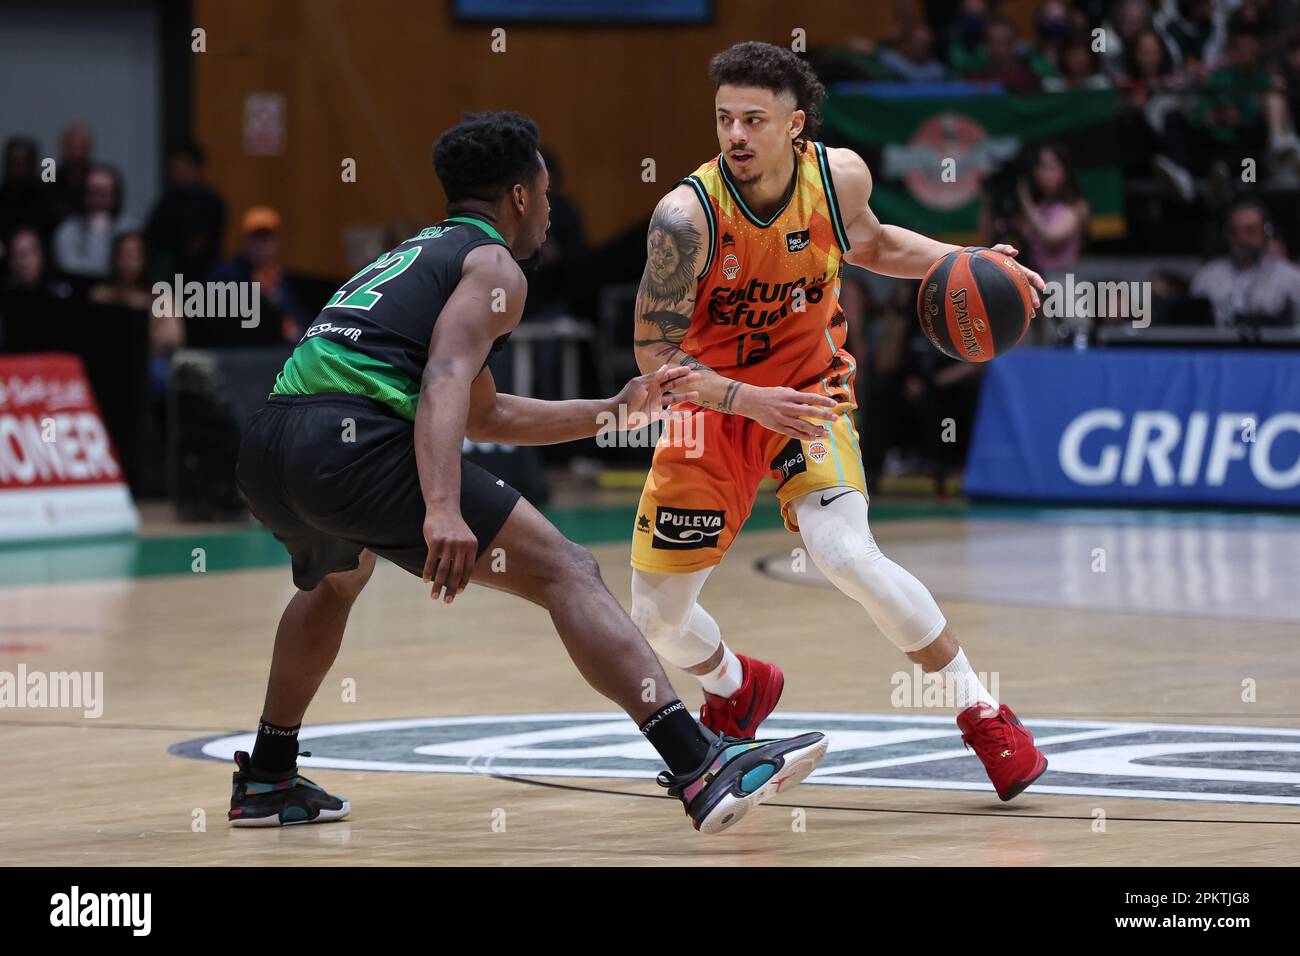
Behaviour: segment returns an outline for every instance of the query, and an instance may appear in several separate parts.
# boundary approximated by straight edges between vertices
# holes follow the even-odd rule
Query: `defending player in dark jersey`
[[[351,606],[369,578],[378,553],[432,585],[432,595],[449,604],[471,582],[510,592],[547,608],[566,649],[589,684],[629,713],[669,767],[658,781],[682,800],[696,828],[712,833],[728,827],[768,796],[797,784],[819,764],[827,743],[818,732],[775,742],[718,737],[699,726],[675,694],[647,643],[604,586],[591,553],[566,539],[510,486],[460,456],[464,438],[508,444],[549,444],[593,436],[605,411],[650,412],[693,397],[694,372],[668,367],[633,379],[614,399],[545,402],[497,393],[487,362],[521,319],[527,284],[518,263],[541,248],[549,222],[548,179],[533,121],[511,112],[470,115],[438,140],[433,162],[448,199],[448,217],[396,246],[345,283],[310,326],[281,372],[266,405],[251,418],[241,448],[237,477],[253,513],[273,531],[291,554],[296,593],[280,620],[263,712],[252,754],[238,752],[229,820],[236,825],[267,826],[341,819],[351,807],[297,773],[298,730],[307,708],[337,654]],[[507,553],[506,570],[494,567],[489,548]],[[659,689],[649,702],[642,698],[646,686]]]

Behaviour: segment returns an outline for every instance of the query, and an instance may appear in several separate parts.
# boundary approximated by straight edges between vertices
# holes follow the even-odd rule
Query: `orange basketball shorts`
[[[809,493],[841,486],[867,493],[858,438],[852,414],[855,404],[848,400],[835,409],[840,418],[830,424],[828,436],[810,441],[793,439],[767,429],[751,419],[688,405],[688,411],[670,418],[660,436],[635,517],[631,565],[641,571],[663,573],[684,573],[718,565],[750,514],[763,476],[771,475],[778,483],[777,495],[787,529],[798,531],[790,506],[794,500]]]

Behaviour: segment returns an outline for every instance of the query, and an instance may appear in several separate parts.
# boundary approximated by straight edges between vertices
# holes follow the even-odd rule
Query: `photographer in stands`
[[[1216,324],[1221,327],[1300,326],[1300,268],[1278,255],[1270,247],[1274,230],[1267,210],[1259,201],[1239,200],[1229,211],[1226,228],[1229,247],[1229,255],[1211,261],[1200,268],[1193,278],[1190,291],[1192,296],[1208,299],[1212,306]]]

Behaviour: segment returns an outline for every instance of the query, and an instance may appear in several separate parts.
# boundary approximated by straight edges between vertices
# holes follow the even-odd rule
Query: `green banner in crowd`
[[[882,222],[893,223],[953,242],[972,244],[985,240],[980,233],[980,213],[987,194],[992,202],[1013,202],[1017,168],[1024,170],[1023,152],[1026,145],[1050,141],[1064,146],[1069,152],[1091,212],[1090,233],[1093,238],[1112,238],[1124,235],[1123,182],[1115,124],[1118,97],[1110,89],[1020,96],[994,94],[944,97],[889,97],[869,94],[833,93],[824,105],[823,139],[830,145],[854,147],[870,165],[874,183],[871,206]]]

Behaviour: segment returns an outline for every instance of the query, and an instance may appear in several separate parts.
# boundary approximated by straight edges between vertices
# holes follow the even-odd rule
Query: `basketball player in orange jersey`
[[[706,695],[701,721],[716,732],[747,738],[776,706],[785,681],[779,667],[731,652],[698,595],[750,513],[762,477],[773,475],[786,527],[801,534],[809,555],[834,586],[859,603],[889,640],[927,672],[937,673],[955,703],[963,741],[977,753],[1002,800],[1012,799],[1046,770],[1046,760],[1012,710],[994,699],[974,672],[931,594],[915,577],[880,553],[869,528],[865,477],[853,421],[855,361],[843,348],[847,329],[838,303],[841,265],[846,261],[892,277],[921,278],[935,261],[958,248],[879,221],[870,208],[871,174],[859,155],[813,141],[825,90],[807,65],[786,48],[748,41],[716,55],[710,64],[720,153],[678,184],[657,206],[648,229],[648,259],[637,298],[635,344],[638,365],[648,373],[667,363],[690,366],[701,374],[687,418],[670,419],[654,454],[633,531],[633,618],[659,656],[697,676]],[[1025,270],[1032,287],[1044,289],[1042,277]],[[1017,250],[1005,245],[995,249],[1013,257]]]

